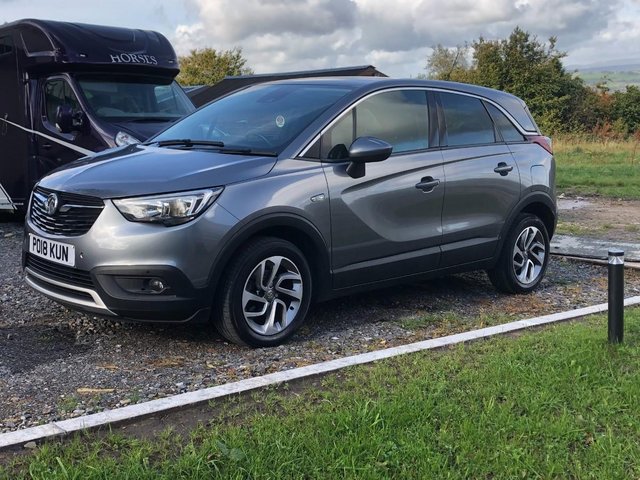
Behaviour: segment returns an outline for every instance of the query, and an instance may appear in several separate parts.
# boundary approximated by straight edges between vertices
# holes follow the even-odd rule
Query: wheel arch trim
[[[505,222],[500,235],[500,239],[495,254],[495,261],[499,258],[501,252],[505,241],[519,214],[527,212],[535,214],[535,209],[543,208],[550,217],[552,217],[551,228],[549,228],[549,217],[541,219],[548,231],[549,239],[553,236],[557,222],[557,208],[553,199],[547,194],[538,191],[530,193],[521,199],[513,209]]]
[[[309,220],[295,211],[285,211],[279,210],[271,212],[261,212],[246,218],[225,235],[221,243],[223,245],[215,259],[209,275],[208,285],[212,295],[217,292],[221,277],[232,259],[235,252],[251,238],[264,232],[268,235],[280,237],[300,247],[300,243],[309,241],[315,255],[307,260],[312,271],[314,298],[324,298],[331,286],[330,256],[328,243],[317,227]],[[279,235],[273,231],[278,228],[299,232],[305,236],[293,240],[285,235]]]

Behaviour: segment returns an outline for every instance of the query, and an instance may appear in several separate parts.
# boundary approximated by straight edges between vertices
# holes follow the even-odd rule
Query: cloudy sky
[[[23,18],[43,18],[158,30],[169,38],[179,54],[187,54],[190,49],[208,46],[218,49],[242,47],[249,64],[257,73],[311,69],[353,65],[372,64],[391,76],[406,77],[424,73],[424,65],[433,45],[455,46],[482,36],[486,38],[505,38],[517,25],[543,39],[555,34],[559,40],[559,48],[569,53],[565,63],[571,67],[620,63],[640,63],[640,0],[147,0],[143,2],[126,0],[0,0],[0,22],[8,22]]]

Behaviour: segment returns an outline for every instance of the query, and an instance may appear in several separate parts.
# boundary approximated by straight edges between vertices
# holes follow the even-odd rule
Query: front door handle
[[[41,145],[42,148],[46,150],[51,149],[52,147],[52,145],[48,143],[45,143]]]
[[[429,193],[433,191],[440,183],[440,179],[435,179],[430,176],[421,179],[421,181],[415,185],[416,188],[421,190],[425,193]]]
[[[494,172],[498,173],[502,176],[506,176],[507,174],[513,170],[513,166],[509,165],[508,166],[505,162],[501,162],[497,164],[499,165],[494,169]]]

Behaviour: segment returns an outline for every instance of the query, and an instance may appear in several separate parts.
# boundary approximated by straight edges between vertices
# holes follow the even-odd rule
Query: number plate
[[[53,262],[73,267],[75,266],[75,246],[43,238],[33,234],[29,234],[29,251],[30,253]]]

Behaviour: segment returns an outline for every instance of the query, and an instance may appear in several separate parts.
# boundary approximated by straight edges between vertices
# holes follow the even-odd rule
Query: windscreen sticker
[[[281,128],[284,127],[285,123],[285,119],[284,116],[280,115],[278,115],[275,120],[276,122],[277,127]]]

